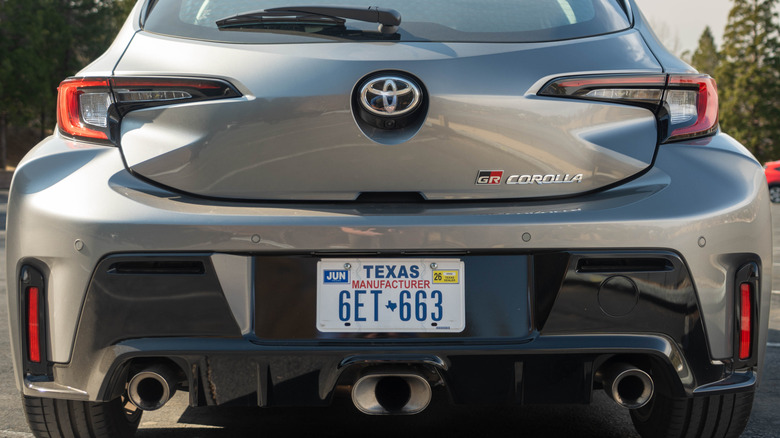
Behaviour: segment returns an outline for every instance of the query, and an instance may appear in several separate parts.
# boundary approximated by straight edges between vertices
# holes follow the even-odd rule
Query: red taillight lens
[[[714,79],[706,75],[672,75],[669,79],[669,89],[667,93],[666,101],[670,106],[670,112],[672,119],[672,132],[669,141],[678,140],[708,135],[716,131],[718,126],[719,106],[716,83]],[[674,96],[690,96],[682,99],[688,102],[684,104],[679,104],[679,108],[675,108],[677,101]],[[682,120],[676,123],[675,118],[679,113]]]
[[[59,127],[62,133],[75,138],[97,141],[117,141],[118,130],[111,127],[117,128],[119,120],[127,113],[134,110],[171,104],[236,97],[242,96],[231,84],[221,80],[186,78],[144,78],[116,77],[114,78],[70,78],[61,83],[59,89],[57,115]]]
[[[740,285],[739,340],[739,360],[745,360],[749,359],[751,355],[752,321],[752,287],[750,283],[743,283]]]
[[[198,101],[237,97],[241,95],[233,86],[223,81],[207,79],[181,78],[143,78],[117,77],[110,80],[115,99],[118,105],[135,105],[141,103],[146,107],[172,104],[178,101]]]
[[[644,103],[657,107],[661,104],[664,88],[668,77],[663,74],[653,75],[588,76],[565,78],[555,80],[544,87],[539,94],[547,96],[566,97],[590,100]]]
[[[39,314],[40,306],[39,308],[40,293],[38,287],[29,287],[27,290],[27,326],[28,348],[28,357],[31,362],[40,363],[41,359],[40,328]]]
[[[108,79],[86,79],[72,78],[61,83],[58,92],[57,118],[60,130],[66,134],[78,138],[96,140],[108,140],[107,121],[107,105],[104,114],[95,114],[95,110],[89,110],[96,105],[90,105],[94,99],[95,95],[102,95],[104,100],[110,99]],[[82,97],[86,95],[90,97],[84,97],[82,103]]]
[[[620,103],[641,106],[654,112],[662,129],[659,135],[661,143],[705,136],[716,132],[718,124],[718,102],[717,89],[714,79],[706,75],[679,75],[651,74],[649,75],[621,75],[572,77],[555,79],[542,88],[538,95]]]

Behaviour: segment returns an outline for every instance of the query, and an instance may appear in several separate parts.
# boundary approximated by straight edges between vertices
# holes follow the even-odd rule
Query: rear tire
[[[657,393],[645,407],[630,411],[631,417],[636,429],[643,438],[735,438],[739,437],[747,425],[753,403],[754,391],[741,393],[692,398],[673,398]]]
[[[140,422],[142,411],[134,407],[124,396],[108,402],[100,403],[32,397],[24,396],[24,409],[28,424],[35,437],[42,438],[130,438],[134,436]]]

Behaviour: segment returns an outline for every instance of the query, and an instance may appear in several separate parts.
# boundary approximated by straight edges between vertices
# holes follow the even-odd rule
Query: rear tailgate
[[[117,76],[172,76],[221,78],[231,82],[244,95],[240,98],[160,107],[130,112],[122,122],[121,148],[129,168],[138,175],[183,192],[218,198],[254,200],[352,200],[367,192],[414,192],[430,200],[532,198],[575,195],[614,184],[645,170],[652,163],[657,141],[656,119],[648,109],[614,104],[540,97],[534,94],[548,79],[577,73],[658,72],[662,70],[636,31],[629,30],[618,34],[550,43],[502,44],[456,43],[391,43],[231,44],[178,39],[139,32],[115,70]],[[403,73],[420,81],[428,107],[423,124],[412,138],[389,142],[359,124],[353,111],[355,87],[367,76],[382,71]],[[484,179],[487,174],[501,179]]]

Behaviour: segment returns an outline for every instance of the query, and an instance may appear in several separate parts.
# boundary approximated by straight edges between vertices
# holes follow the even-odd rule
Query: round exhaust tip
[[[617,404],[629,409],[637,409],[646,405],[650,400],[654,393],[654,384],[652,379],[649,374],[638,368],[625,364],[618,364],[609,368],[604,375],[604,389]]]
[[[160,409],[168,402],[175,392],[175,375],[172,370],[166,367],[150,367],[134,375],[128,382],[128,396],[131,402],[140,409],[148,411]]]
[[[430,404],[432,393],[430,385],[424,377],[416,374],[384,374],[370,374],[361,378],[353,385],[352,394],[353,403],[361,412],[371,415],[412,415],[423,411]]]

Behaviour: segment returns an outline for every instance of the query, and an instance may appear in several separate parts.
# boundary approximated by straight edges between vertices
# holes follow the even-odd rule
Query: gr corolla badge
[[[162,407],[176,391],[188,391],[190,405],[329,406],[338,387],[349,387],[356,409],[366,414],[397,415],[420,413],[430,404],[582,404],[601,389],[626,409],[643,438],[738,436],[745,426],[762,372],[771,289],[772,243],[768,191],[761,166],[735,140],[719,131],[716,83],[669,54],[657,41],[631,0],[499,0],[486,3],[380,0],[377,6],[345,6],[341,0],[294,7],[279,0],[140,0],[107,53],[59,87],[58,128],[18,165],[9,196],[7,234],[8,298],[14,366],[30,427],[36,436],[131,437],[144,411]]]

